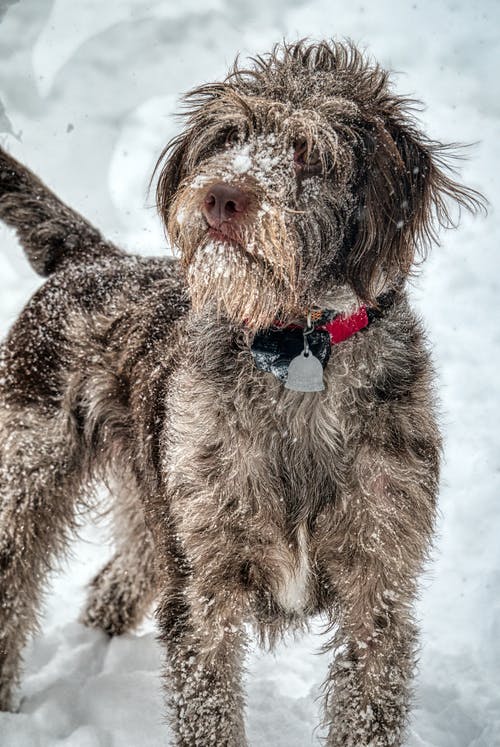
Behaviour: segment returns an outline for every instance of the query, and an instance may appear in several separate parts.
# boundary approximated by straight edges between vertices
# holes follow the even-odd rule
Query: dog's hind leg
[[[11,404],[2,406],[0,413],[0,677],[0,711],[13,708],[12,692],[19,679],[22,650],[29,635],[36,627],[36,618],[44,581],[58,553],[63,550],[67,534],[74,524],[75,504],[82,485],[81,452],[77,429],[71,419],[59,411],[38,407],[21,408]]]
[[[134,478],[130,476],[126,482],[122,479],[113,491],[116,504],[115,536],[116,552],[112,558],[93,579],[90,586],[86,607],[81,619],[85,625],[101,629],[110,635],[118,635],[131,629],[141,622],[154,598],[156,590],[153,539],[146,525],[142,506]]]

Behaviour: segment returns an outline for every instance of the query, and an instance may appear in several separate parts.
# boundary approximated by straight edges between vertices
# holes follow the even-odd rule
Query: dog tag
[[[313,355],[310,351],[303,350],[300,355],[296,356],[290,363],[285,388],[293,391],[304,392],[315,392],[325,390],[323,379],[323,367],[320,360]]]

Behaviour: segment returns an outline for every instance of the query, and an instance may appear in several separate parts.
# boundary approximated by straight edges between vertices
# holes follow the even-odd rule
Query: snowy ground
[[[415,300],[427,322],[440,378],[447,453],[441,495],[442,516],[434,563],[426,578],[419,610],[423,631],[423,643],[409,747],[493,747],[500,744],[500,528],[497,516],[500,481],[498,422],[500,418],[498,313],[500,228],[498,219],[500,128],[499,52],[500,5],[497,0],[377,0],[365,4],[335,0],[203,0],[114,0],[0,0],[0,141],[42,175],[59,194],[100,226],[112,239],[143,253],[164,251],[164,239],[145,189],[155,157],[179,126],[173,116],[178,93],[199,82],[220,77],[238,50],[244,54],[264,51],[282,37],[345,35],[366,46],[384,65],[398,71],[397,89],[423,99],[428,107],[421,117],[430,134],[440,139],[476,142],[463,169],[463,180],[485,192],[491,204],[489,218],[464,219],[460,231],[443,236],[443,246],[432,255],[414,291]],[[159,683],[160,654],[150,620],[137,634],[110,641],[76,623],[86,580],[109,553],[103,528],[86,527],[71,559],[54,578],[41,633],[28,649],[20,714],[0,714],[1,747],[155,747],[168,744],[168,730],[163,721]],[[314,653],[319,639],[312,635],[280,647],[275,656],[252,651],[248,664],[248,725],[251,744],[261,747],[301,747],[320,743],[315,730],[318,686],[328,662]],[[38,283],[11,234],[0,228],[0,330],[3,334]]]

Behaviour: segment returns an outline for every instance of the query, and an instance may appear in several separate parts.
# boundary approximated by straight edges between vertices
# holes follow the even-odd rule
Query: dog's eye
[[[240,139],[240,134],[237,128],[232,128],[226,133],[224,143],[225,147],[230,147],[238,143]]]
[[[304,176],[312,176],[321,173],[322,167],[321,157],[317,148],[313,147],[311,148],[306,140],[300,140],[295,143],[294,150],[294,166],[297,174]]]

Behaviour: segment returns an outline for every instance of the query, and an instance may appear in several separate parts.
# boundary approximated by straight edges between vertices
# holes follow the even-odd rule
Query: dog
[[[426,138],[411,114],[411,102],[393,92],[388,74],[348,42],[284,43],[242,67],[236,64],[223,82],[199,86],[187,95],[186,126],[163,152],[156,167],[158,210],[181,259],[128,257],[5,152],[0,152],[0,217],[16,230],[30,263],[47,280],[15,322],[3,346],[1,362],[0,707],[11,709],[23,645],[34,628],[44,577],[67,542],[78,510],[101,479],[111,486],[116,514],[116,553],[91,584],[83,622],[115,636],[134,627],[156,598],[158,626],[166,654],[165,686],[175,743],[182,747],[245,747],[242,671],[248,622],[264,644],[273,644],[285,630],[302,628],[313,615],[323,615],[331,634],[325,647],[333,655],[325,687],[324,725],[328,746],[393,747],[402,743],[409,713],[417,637],[412,607],[433,536],[441,445],[436,415],[432,365],[422,326],[409,305],[406,286],[417,256],[436,240],[436,225],[452,225],[451,202],[474,213],[482,207],[482,195],[455,182],[446,166],[447,147]]]

